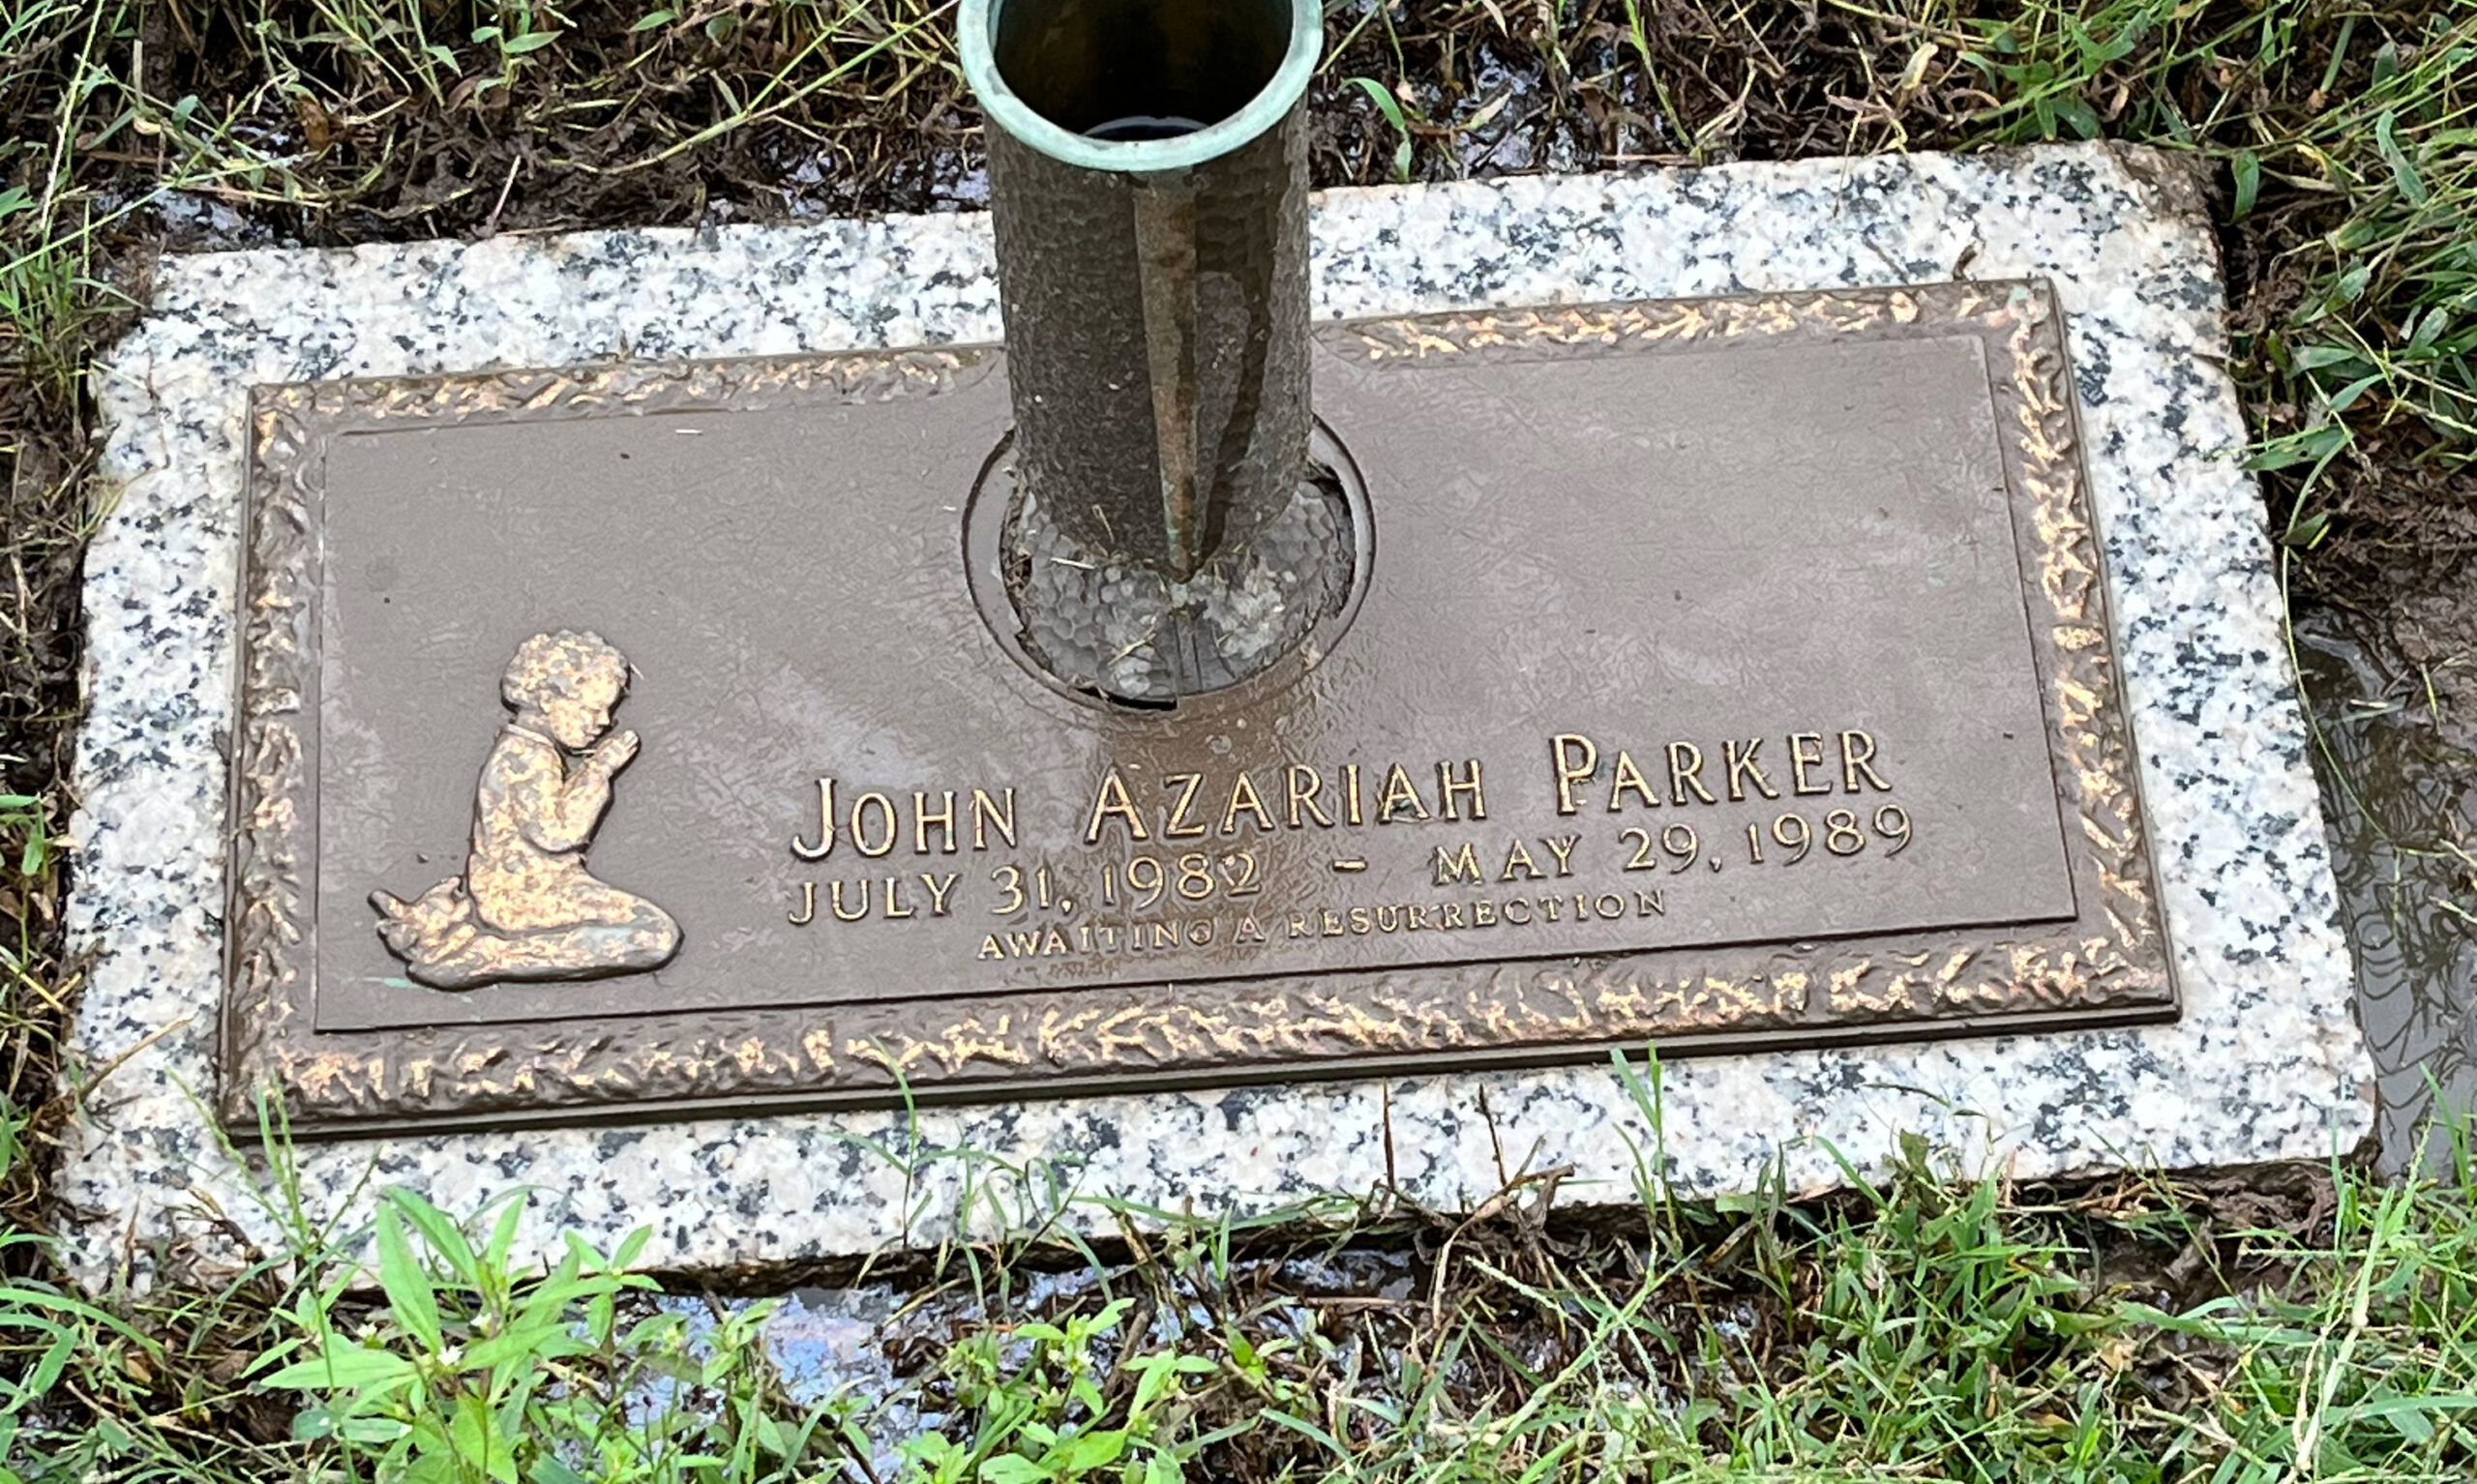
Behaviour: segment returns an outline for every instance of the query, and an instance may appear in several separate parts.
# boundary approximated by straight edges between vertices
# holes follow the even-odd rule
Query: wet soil
[[[852,1394],[879,1404],[866,1432],[882,1476],[900,1440],[922,1430],[968,1431],[987,1375],[1039,1371],[1027,1323],[1059,1324],[1125,1299],[1124,1321],[1093,1350],[1215,1355],[1222,1370],[1190,1403],[1198,1435],[1274,1408],[1318,1423],[1348,1447],[1365,1446],[1425,1388],[1440,1388],[1469,1413],[1501,1415],[1570,1367],[1588,1367],[1592,1386],[1677,1414],[1718,1390],[1798,1386],[1832,1329],[1826,1274],[1861,1242],[1881,1200],[1919,1200],[1925,1220],[1953,1216],[1938,1176],[1922,1163],[1903,1169],[1880,1197],[1857,1193],[1736,1215],[1656,1205],[1623,1219],[1580,1220],[1547,1214],[1556,1172],[1520,1176],[1470,1219],[1406,1209],[1376,1192],[1355,1218],[1320,1236],[1310,1222],[1238,1237],[1174,1232],[1141,1254],[1105,1241],[1096,1253],[1020,1253],[1014,1261],[790,1289],[762,1330],[788,1394],[805,1405]],[[2317,1231],[2332,1211],[2332,1187],[2318,1171],[2239,1172],[2169,1192],[2135,1177],[2009,1191],[2005,1236],[2029,1265],[2069,1261],[2084,1294],[2128,1297],[2175,1313],[2223,1294],[2282,1286],[2291,1274],[2256,1257],[2244,1232]],[[1276,1478],[1312,1470],[1322,1455],[1291,1430],[1260,1428],[1207,1449],[1190,1477]],[[2161,1408],[2192,1406],[2213,1358],[2164,1335],[2127,1351],[2123,1365]],[[660,1300],[695,1318],[753,1301],[701,1294]],[[2014,1363],[2032,1373],[2068,1342],[2028,1338]]]
[[[2402,586],[2387,591],[2382,612],[2319,606],[2302,608],[2294,621],[2295,653],[2306,696],[2343,912],[2358,975],[2357,1008],[2379,1074],[2381,1163],[2394,1172],[2421,1165],[2445,1173],[2455,1152],[2447,1114],[2477,1109],[2477,590],[2465,582],[2439,589]]]

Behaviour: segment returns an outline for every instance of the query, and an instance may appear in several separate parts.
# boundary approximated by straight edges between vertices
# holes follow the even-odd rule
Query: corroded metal
[[[2173,1015],[2176,1001],[2053,301],[2042,285],[1994,283],[1428,316],[1319,330],[1325,412],[1351,440],[1387,524],[1366,601],[1340,649],[1171,716],[1131,715],[1057,695],[1008,660],[950,568],[955,506],[1009,418],[999,351],[913,352],[274,388],[255,393],[221,1110],[244,1130],[265,1086],[306,1134],[1453,1069],[1594,1057],[1652,1040],[1668,1053],[2120,1023]],[[560,621],[611,634],[642,669],[627,706],[648,737],[599,866],[677,914],[686,944],[660,973],[444,993],[390,979],[361,898],[453,825],[473,776],[471,669]],[[527,524],[463,546],[432,540],[427,504],[520,487]],[[1779,436],[1781,409],[1828,418],[1865,395],[1873,455]],[[1621,412],[1655,393],[1706,410],[1639,447]],[[557,511],[592,511],[594,560],[559,547]],[[1922,622],[1966,589],[2002,622]],[[675,510],[693,494],[712,541],[679,549]],[[1499,539],[1511,519],[1534,520],[1554,567]],[[537,573],[537,587],[476,579],[482,568]],[[386,566],[423,556],[427,586]]]
[[[670,914],[649,901],[598,879],[587,870],[586,853],[612,799],[613,779],[639,753],[637,733],[612,730],[612,713],[626,691],[630,671],[625,656],[595,634],[563,630],[532,636],[521,645],[501,679],[501,697],[514,716],[502,725],[477,784],[466,867],[408,903],[381,889],[371,893],[381,939],[418,984],[458,991],[499,982],[583,980],[656,969],[677,953],[681,932]]]
[[[1050,510],[1027,487],[1009,442],[975,488],[973,507],[999,518],[1005,583],[987,612],[993,626],[1044,676],[1073,692],[1143,704],[1169,705],[1244,682],[1296,654],[1314,658],[1350,605],[1373,525],[1369,511],[1350,497],[1348,459],[1336,446],[1297,488],[1290,505],[1247,540],[1218,549],[1192,577],[1179,581],[1075,541],[1050,518]]]
[[[1313,0],[966,0],[959,28],[963,67],[984,104],[1000,294],[1016,424],[1016,469],[1063,534],[1100,560],[1128,562],[1178,582],[1195,576],[1215,553],[1239,548],[1290,509],[1309,465],[1306,135],[1301,102],[1321,39],[1321,15]]]

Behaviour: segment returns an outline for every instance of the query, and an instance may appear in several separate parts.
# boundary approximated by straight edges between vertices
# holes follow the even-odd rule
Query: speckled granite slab
[[[1667,1066],[1661,1134],[1608,1066],[1195,1092],[875,1113],[394,1139],[299,1149],[298,1182],[313,1218],[347,1215],[376,1183],[411,1183],[452,1209],[528,1186],[534,1243],[573,1229],[601,1243],[648,1225],[647,1264],[710,1270],[846,1256],[1038,1215],[1075,1192],[1173,1208],[1258,1210],[1393,1179],[1412,1197],[1446,1207],[1477,1202],[1522,1167],[1575,1166],[1562,1200],[1624,1202],[1649,1169],[1692,1196],[1746,1189],[1776,1168],[1792,1190],[1835,1184],[1842,1160],[1878,1169],[1910,1130],[2029,1178],[2141,1162],[2175,1168],[2326,1156],[2368,1129],[2371,1071],[2350,1015],[2348,970],[2257,492],[2235,460],[2244,430],[2223,372],[2222,294],[2205,209],[2179,165],[2152,154],[2080,146],[1972,159],[1919,157],[1331,193],[1317,207],[1318,312],[1334,318],[1475,307],[2022,277],[2051,278],[2069,316],[2093,490],[2110,562],[2119,644],[2188,1013],[2171,1027],[1699,1059]],[[253,384],[557,365],[619,357],[721,357],[992,340],[999,332],[986,218],[949,217],[712,232],[659,231],[169,259],[157,274],[151,312],[97,377],[118,502],[89,556],[89,716],[79,745],[74,931],[94,959],[73,1035],[79,1065],[99,1071],[58,1181],[86,1277],[230,1259],[235,1232],[269,1234],[263,1164],[229,1152],[206,1113],[218,994],[237,536]],[[1115,1220],[1085,1203],[1068,1219],[1102,1227]]]

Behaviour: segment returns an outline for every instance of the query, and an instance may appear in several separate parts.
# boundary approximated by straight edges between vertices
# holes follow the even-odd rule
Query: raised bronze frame
[[[1434,1073],[1588,1059],[1651,1043],[1670,1054],[2072,1027],[2174,1017],[2177,998],[2113,648],[2059,313],[2044,284],[1967,284],[1447,314],[1320,327],[1357,357],[1438,357],[1501,346],[1551,354],[1572,345],[1962,332],[1987,336],[2042,688],[2080,918],[2040,930],[1960,932],[1667,951],[1573,961],[1467,963],[1451,965],[1018,994],[972,1003],[915,1002],[321,1034],[313,1024],[317,549],[323,437],[339,430],[424,420],[588,415],[602,408],[780,404],[805,398],[882,399],[944,381],[987,358],[986,349],[916,350],[684,365],[644,363],[438,378],[327,382],[255,389],[240,644],[220,1113],[239,1133],[254,1130],[259,1089],[273,1088],[296,1132],[319,1136],[892,1104],[903,1098],[984,1099],[1321,1077]]]

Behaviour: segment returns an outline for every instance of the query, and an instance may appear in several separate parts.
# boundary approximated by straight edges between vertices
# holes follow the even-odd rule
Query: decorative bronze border
[[[1579,348],[1974,333],[1986,339],[2018,548],[2032,565],[2026,592],[2080,919],[2069,924],[1534,962],[1500,962],[1181,984],[1174,996],[1127,986],[1011,994],[937,1012],[887,1004],[321,1034],[313,1030],[318,546],[325,439],[342,430],[423,421],[867,401],[928,393],[990,371],[991,350],[922,350],[682,365],[642,363],[458,377],[329,382],[256,388],[245,573],[219,1112],[237,1133],[254,1131],[258,1089],[273,1088],[298,1132],[318,1135],[890,1103],[901,1097],[976,1098],[1548,1063],[1655,1043],[1670,1054],[2076,1026],[2173,1018],[2177,1001],[2113,650],[2058,308],[2044,283],[1991,282],[1425,316],[1320,327],[1328,347],[1362,358],[1568,354]]]

